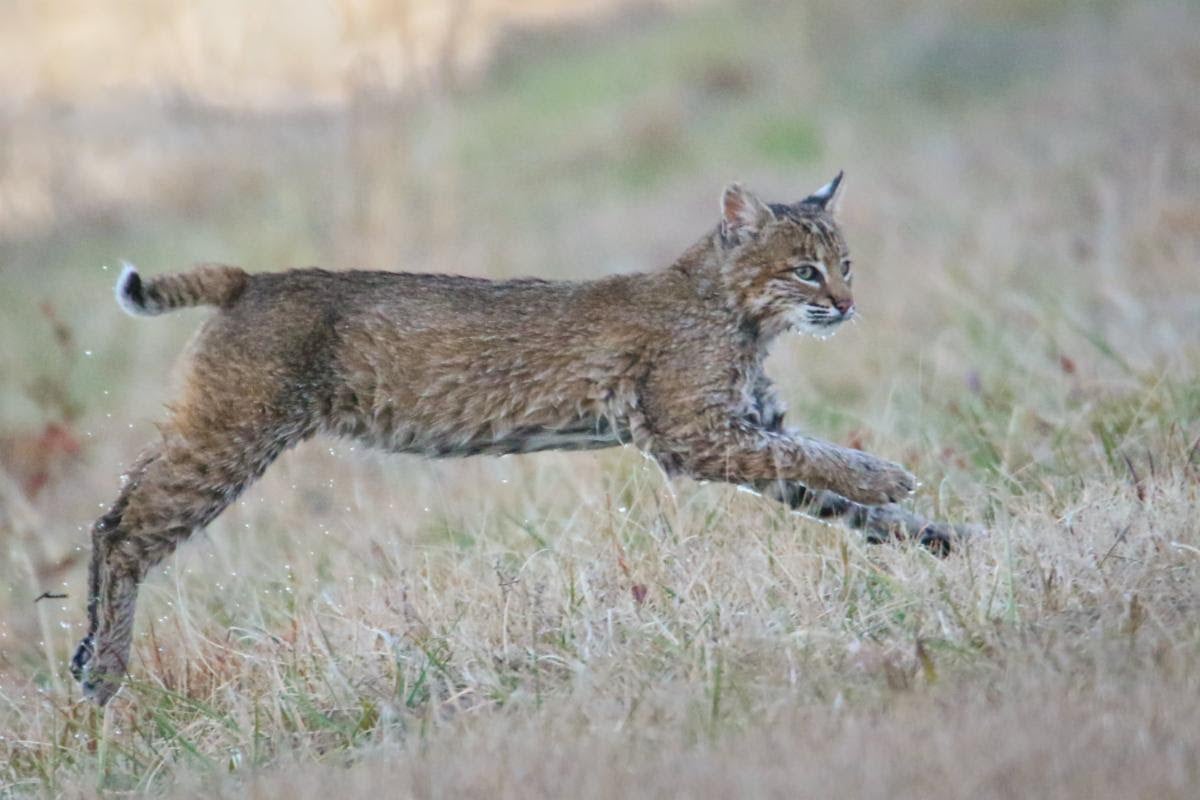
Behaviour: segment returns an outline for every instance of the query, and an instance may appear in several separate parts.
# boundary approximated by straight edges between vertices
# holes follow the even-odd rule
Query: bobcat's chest
[[[736,393],[737,403],[733,411],[735,416],[744,420],[754,427],[775,431],[781,430],[786,409],[785,404],[778,398],[773,385],[759,364],[755,365],[740,382]]]

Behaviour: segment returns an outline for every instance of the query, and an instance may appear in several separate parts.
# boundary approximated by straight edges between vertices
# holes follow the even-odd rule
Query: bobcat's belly
[[[448,441],[430,443],[428,447],[422,449],[424,454],[434,457],[459,457],[477,455],[502,455],[554,450],[584,450],[605,448],[619,445],[629,440],[628,426],[619,422],[615,425],[605,417],[592,420],[580,420],[563,427],[527,426],[518,427],[501,434],[477,434],[468,439],[455,441],[452,436]]]
[[[409,453],[433,457],[463,457],[477,455],[502,455],[554,450],[588,450],[616,446],[630,441],[628,421],[608,417],[574,418],[550,424],[473,424],[462,421],[455,425],[444,425],[399,414],[379,413],[369,415],[361,414],[341,415],[328,430],[335,435],[355,439],[376,448],[399,453]]]

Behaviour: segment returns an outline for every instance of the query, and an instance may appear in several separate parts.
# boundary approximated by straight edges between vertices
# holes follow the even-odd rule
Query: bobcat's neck
[[[734,324],[764,352],[774,339],[787,328],[780,326],[764,325],[739,302],[739,294],[729,282],[723,263],[720,234],[715,227],[687,249],[668,269],[684,274],[694,287],[696,292],[705,302],[719,305],[728,311],[734,319]]]

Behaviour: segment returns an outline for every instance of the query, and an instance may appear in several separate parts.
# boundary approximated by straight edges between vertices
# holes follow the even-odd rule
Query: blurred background
[[[1127,377],[1130,364],[1163,364],[1192,354],[1200,324],[1198,292],[1200,65],[1196,4],[1010,0],[838,3],[573,0],[335,0],[280,4],[12,0],[0,36],[0,455],[11,508],[51,511],[56,522],[37,557],[58,565],[168,400],[171,364],[205,311],[140,322],[119,315],[110,292],[120,258],[154,274],[213,259],[264,271],[302,265],[581,278],[664,267],[712,225],[723,184],[740,179],[773,201],[798,199],[844,167],[848,174],[844,221],[857,260],[863,323],[826,347],[790,341],[780,348],[778,379],[818,433],[857,440],[896,421],[870,399],[885,396],[907,370],[922,369],[923,393],[981,391],[990,369],[1007,376],[995,389],[1007,393],[1018,370],[1072,372],[1094,356],[1094,377]]]
[[[139,321],[120,314],[110,294],[122,258],[152,274],[215,259],[263,271],[303,265],[566,278],[663,268],[715,223],[722,186],[739,179],[771,201],[794,201],[846,169],[842,217],[853,254],[861,321],[828,342],[792,339],[778,345],[771,365],[798,422],[813,433],[901,458],[927,481],[917,504],[929,512],[985,521],[1003,517],[1014,498],[1034,497],[1047,514],[1063,513],[1086,480],[1126,480],[1121,448],[1134,440],[1187,451],[1200,413],[1200,134],[1200,9],[1195,2],[1094,0],[844,0],[834,3],[739,0],[304,0],[299,2],[7,0],[0,29],[0,553],[0,675],[46,686],[79,632],[86,531],[169,401],[172,366],[206,309]],[[368,541],[524,548],[529,536],[505,520],[547,523],[550,537],[572,529],[576,506],[603,503],[642,462],[633,454],[609,453],[431,464],[363,455],[344,443],[321,442],[287,456],[191,553],[201,603],[233,604],[335,532],[334,566],[308,566],[314,580],[339,580],[375,569]],[[30,598],[47,589],[72,595],[30,615]],[[170,583],[152,583],[150,606],[163,609]]]

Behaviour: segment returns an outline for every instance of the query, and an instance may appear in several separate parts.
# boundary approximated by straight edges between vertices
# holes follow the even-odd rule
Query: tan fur
[[[669,474],[743,484],[819,517],[843,519],[875,540],[903,535],[945,543],[950,533],[891,504],[911,493],[915,479],[901,467],[865,453],[805,437],[782,428],[783,411],[762,368],[768,344],[786,329],[830,330],[853,312],[844,241],[821,193],[792,206],[767,206],[735,185],[725,192],[722,221],[667,270],[575,283],[527,279],[500,282],[440,275],[309,270],[249,275],[232,267],[211,267],[141,283],[135,272],[123,274],[117,298],[159,309],[204,302],[222,306],[203,326],[188,367],[186,387],[155,443],[139,458],[113,508],[94,525],[89,633],[73,662],[87,694],[102,704],[116,691],[127,666],[137,585],[149,570],[194,530],[210,522],[285,449],[319,433],[348,437],[388,450],[440,457],[634,445],[655,458]],[[828,276],[814,286],[796,277],[806,265],[822,267]]]

